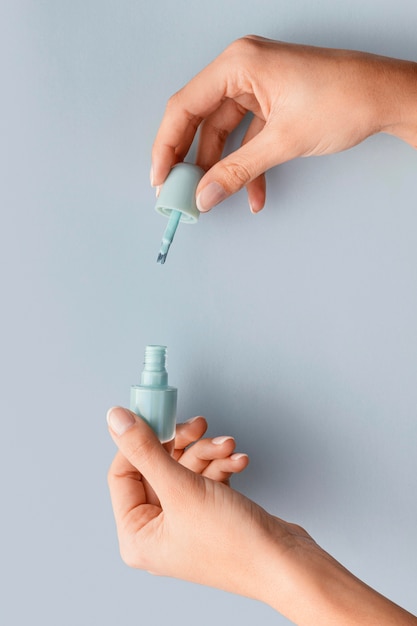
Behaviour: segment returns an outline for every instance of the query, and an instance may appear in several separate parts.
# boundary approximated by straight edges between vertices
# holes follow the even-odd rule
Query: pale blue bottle
[[[140,385],[132,385],[130,396],[130,409],[148,423],[168,450],[172,450],[175,436],[176,424],[177,394],[177,388],[168,385],[168,374],[166,368],[166,347],[158,345],[148,345],[145,350],[144,367],[142,372]]]

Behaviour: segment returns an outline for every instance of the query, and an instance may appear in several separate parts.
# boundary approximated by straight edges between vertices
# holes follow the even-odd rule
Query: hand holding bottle
[[[264,538],[266,529],[272,519],[256,505],[222,483],[211,480],[186,468],[169,455],[148,425],[133,413],[118,407],[108,413],[110,432],[119,450],[109,471],[109,484],[118,533],[121,555],[127,564],[156,573],[209,585],[253,596],[253,580],[256,569],[265,567],[262,562],[267,542]],[[149,502],[147,484],[152,488],[152,498]]]
[[[337,623],[346,626],[365,624],[417,626],[417,619],[362,583],[317,545],[303,529],[272,516],[253,502],[224,484],[195,473],[178,462],[167,453],[150,427],[133,413],[121,408],[109,410],[108,418],[110,433],[119,449],[109,471],[109,483],[122,557],[128,565],[162,575],[174,577],[227,590],[266,602],[299,625],[319,624],[325,626]],[[150,485],[156,498],[148,499],[146,484]],[[190,430],[184,441],[190,437]]]
[[[329,154],[350,148],[371,135],[382,131],[398,136],[417,148],[417,63],[352,51],[320,48],[283,43],[249,35],[236,41],[169,100],[153,147],[151,179],[153,186],[161,185],[173,165],[185,158],[196,132],[200,128],[197,164],[207,171],[197,187],[197,203],[200,210],[206,211],[246,185],[251,211],[258,212],[265,204],[265,172],[272,167],[296,157]],[[253,117],[240,149],[221,159],[226,138],[239,124],[249,111]]]

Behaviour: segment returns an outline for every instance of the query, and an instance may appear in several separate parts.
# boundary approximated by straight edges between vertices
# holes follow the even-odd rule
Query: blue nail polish
[[[144,368],[142,372],[140,384],[131,386],[130,401],[130,410],[145,420],[153,429],[162,443],[172,442],[175,437],[177,398],[177,388],[168,385],[168,376],[166,368],[166,347],[158,345],[147,345],[145,351]]]

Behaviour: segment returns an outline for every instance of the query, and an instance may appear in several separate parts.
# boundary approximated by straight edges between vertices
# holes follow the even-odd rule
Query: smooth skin
[[[188,436],[180,443],[178,461],[167,453],[147,424],[127,409],[117,407],[110,410],[107,417],[110,433],[119,450],[109,470],[108,479],[122,557],[129,566],[147,570],[154,574],[174,577],[240,594],[265,602],[300,626],[316,624],[323,626],[355,626],[362,624],[369,626],[417,626],[417,618],[391,602],[361,582],[328,554],[300,527],[272,516],[252,501],[226,485],[203,475],[213,463],[213,476],[220,457],[225,464],[220,471],[233,472],[233,457],[226,448],[227,440],[219,445],[225,448],[198,474],[181,463],[187,452],[181,452]],[[201,445],[208,451],[214,444],[209,440]],[[200,455],[197,451],[191,463],[199,463]],[[201,456],[211,458],[212,454],[206,452]]]
[[[234,42],[218,57],[169,99],[152,151],[151,183],[158,188],[162,184],[174,164],[184,159],[198,129],[200,134],[196,161],[206,172],[196,191],[197,205],[201,211],[206,211],[246,185],[251,210],[255,213],[261,210],[265,203],[266,186],[264,173],[270,168],[297,157],[316,156],[338,152],[354,146],[373,134],[384,132],[393,134],[417,148],[417,63],[384,57],[362,52],[297,45],[274,41],[255,36],[248,36]],[[248,112],[253,115],[241,148],[222,158],[226,138],[240,123]]]

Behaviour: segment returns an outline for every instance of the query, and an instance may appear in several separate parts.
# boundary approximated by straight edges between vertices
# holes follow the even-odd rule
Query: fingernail
[[[190,424],[194,422],[199,419],[200,419],[200,416],[197,416],[189,419],[184,423],[189,424]]]
[[[210,182],[198,195],[196,200],[198,211],[204,212],[210,210],[214,206],[227,198],[227,194],[223,187],[219,183],[215,182]]]
[[[151,166],[150,173],[150,182],[152,187],[156,186],[154,184],[154,183],[153,166]]]
[[[157,186],[156,187],[156,192],[155,190],[156,198],[158,198],[159,197],[162,186],[163,185],[159,185]]]
[[[244,457],[248,458],[248,455],[244,453],[235,453],[230,456],[231,461],[232,460],[235,461],[239,460]]]
[[[220,445],[224,443],[225,441],[229,440],[233,440],[233,437],[229,436],[220,436],[222,437],[217,437],[212,439],[212,443],[216,445]]]
[[[251,213],[256,215],[257,214],[261,211],[263,207],[261,206],[256,207],[251,203],[253,202],[249,201],[249,205]]]
[[[119,436],[123,434],[136,423],[135,417],[131,413],[120,407],[116,407],[109,410],[107,414],[107,420],[108,424],[113,431]]]

